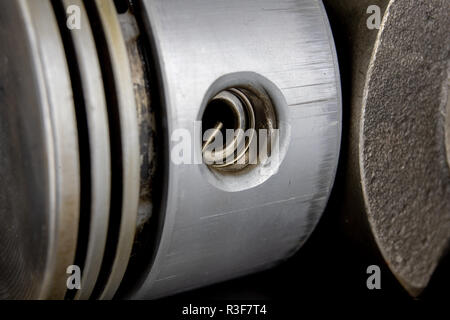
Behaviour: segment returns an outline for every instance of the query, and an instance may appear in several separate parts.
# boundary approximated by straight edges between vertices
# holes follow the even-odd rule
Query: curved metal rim
[[[108,280],[100,295],[100,299],[112,299],[118,288],[125,273],[131,253],[136,229],[136,224],[139,196],[139,185],[140,179],[139,170],[140,166],[139,157],[139,141],[137,113],[128,56],[116,11],[113,1],[95,0],[107,43],[113,70],[118,102],[121,131],[121,136],[123,171],[122,175],[123,179],[122,208],[120,231],[116,253]]]
[[[50,169],[51,197],[52,207],[49,235],[50,241],[47,259],[48,272],[44,275],[43,285],[40,295],[40,299],[63,299],[67,289],[66,284],[67,277],[66,268],[73,263],[76,247],[78,228],[80,189],[78,144],[76,120],[70,79],[63,46],[55,16],[48,1],[29,1],[21,0],[20,5],[28,22],[30,34],[34,33],[32,42],[42,93],[42,106],[47,109],[51,124],[51,133],[48,138],[49,152],[51,159]]]
[[[82,284],[81,289],[77,291],[75,299],[88,299],[92,292],[101,267],[105,247],[108,228],[111,184],[110,176],[111,170],[110,160],[109,129],[103,82],[95,42],[85,8],[81,0],[61,0],[64,6],[77,5],[81,11],[80,15],[82,31],[70,31],[80,74],[89,136],[91,176],[91,196],[90,225],[88,245],[82,276]]]

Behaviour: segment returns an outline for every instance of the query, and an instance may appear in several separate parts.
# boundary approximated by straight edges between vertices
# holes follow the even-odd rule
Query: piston
[[[0,100],[2,104],[0,123],[0,247],[3,257],[0,262],[0,299],[140,299],[159,298],[267,269],[283,262],[299,250],[314,229],[326,205],[335,178],[341,142],[341,92],[339,71],[333,38],[322,2],[317,0],[199,0],[138,0],[134,1],[90,0],[18,0],[0,2]],[[81,286],[78,291],[69,290],[67,269],[76,266],[81,270]],[[79,21],[78,28],[69,28],[68,16]],[[188,154],[201,161],[174,161],[173,156],[189,159]]]

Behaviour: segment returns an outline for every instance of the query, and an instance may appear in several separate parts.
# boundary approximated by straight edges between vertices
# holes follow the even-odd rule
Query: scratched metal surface
[[[260,76],[275,86],[282,96],[276,97],[281,129],[287,129],[284,136],[285,154],[278,171],[261,180],[256,179],[253,184],[237,192],[219,187],[206,178],[204,165],[176,165],[170,161],[167,167],[165,208],[160,214],[164,216],[160,232],[157,252],[147,273],[131,294],[130,298],[156,298],[265,269],[289,257],[298,250],[313,230],[325,207],[335,175],[339,152],[341,128],[341,104],[339,75],[331,32],[321,1],[314,0],[230,1],[184,1],[142,0],[152,41],[159,63],[164,97],[163,102],[167,118],[168,138],[174,130],[183,128],[193,132],[193,121],[200,119],[205,95],[220,88],[215,86],[216,80],[228,74],[240,73],[228,83],[238,84],[240,75],[247,81],[258,81]],[[168,141],[170,151],[177,142]]]

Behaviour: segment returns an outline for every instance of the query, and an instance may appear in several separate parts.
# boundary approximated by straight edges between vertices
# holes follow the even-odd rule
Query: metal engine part
[[[289,257],[301,246],[315,226],[324,208],[332,186],[339,154],[341,113],[340,106],[340,80],[331,34],[324,9],[320,1],[143,1],[143,11],[147,28],[151,30],[162,86],[163,103],[167,122],[168,150],[175,150],[178,139],[173,133],[183,129],[201,143],[201,134],[195,131],[194,121],[200,121],[207,102],[221,91],[230,88],[242,88],[268,96],[276,112],[279,131],[280,159],[267,165],[260,164],[250,170],[229,174],[211,169],[204,165],[175,164],[169,160],[165,182],[165,202],[154,259],[130,297],[137,298],[156,298],[265,269]],[[201,159],[201,145],[193,151]]]
[[[183,1],[141,0],[129,2],[106,0],[16,0],[0,2],[0,99],[2,106],[0,120],[0,221],[0,246],[3,256],[0,262],[0,298],[63,299],[157,298],[266,269],[290,257],[302,246],[316,225],[326,205],[336,173],[341,137],[341,93],[339,72],[332,34],[322,2],[318,0],[195,0]],[[234,123],[222,118],[220,112],[205,113],[214,103],[227,104],[239,128],[264,129],[268,136],[243,136],[238,140],[244,142],[243,163],[233,162],[222,166],[196,162],[205,155],[203,132],[196,123],[219,120],[216,132]],[[75,293],[67,288],[67,267],[80,266],[83,275],[81,289]],[[270,156],[259,156],[254,164],[250,160],[250,143],[259,139],[270,149]],[[81,15],[81,29],[70,29],[66,22],[70,9]],[[191,143],[181,152],[183,161],[176,161],[185,136]]]
[[[392,272],[411,295],[418,296],[428,284],[439,263],[448,253],[450,241],[450,173],[448,163],[448,84],[450,56],[450,44],[448,37],[450,30],[450,3],[444,0],[420,1],[405,0],[361,1],[354,0],[340,1],[329,0],[325,3],[341,22],[341,32],[345,32],[345,47],[351,60],[348,108],[344,106],[345,122],[348,121],[346,140],[342,143],[349,147],[343,156],[345,167],[343,218],[347,223],[348,231],[356,240],[380,251]],[[377,5],[384,14],[380,30],[368,30],[366,24],[368,17],[366,10],[371,5]]]
[[[1,104],[0,129],[0,180],[2,185],[0,193],[0,218],[2,222],[0,234],[0,249],[2,256],[0,263],[0,298],[63,298],[66,290],[66,268],[73,263],[76,247],[80,201],[80,169],[76,118],[69,72],[63,46],[50,3],[46,1],[3,1],[0,5],[0,40],[2,44],[0,56],[0,98]]]

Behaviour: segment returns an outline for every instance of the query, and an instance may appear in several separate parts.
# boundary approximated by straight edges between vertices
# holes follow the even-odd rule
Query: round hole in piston
[[[252,104],[243,91],[235,88],[231,88],[217,93],[208,103],[202,118],[203,138],[202,151],[205,162],[212,167],[217,168],[226,168],[234,170],[238,169],[242,165],[248,164],[247,160],[242,158],[247,157],[247,153],[255,135],[255,116]]]
[[[263,183],[278,172],[279,168],[285,157],[289,147],[291,136],[289,109],[284,95],[278,86],[262,75],[252,72],[238,72],[225,75],[214,81],[206,92],[197,119],[201,122],[202,128],[197,137],[200,147],[196,148],[196,157],[202,160],[201,171],[208,182],[216,188],[229,192],[237,192],[255,187]],[[207,148],[204,148],[212,134],[220,132],[224,137],[223,141],[212,141],[209,150],[215,160],[223,160],[223,163],[208,162]],[[243,136],[236,134],[239,148],[235,148],[237,144],[226,140],[226,129],[235,129],[241,127]],[[224,162],[223,151],[227,147],[233,147],[233,157]],[[246,120],[241,122],[241,118]]]

